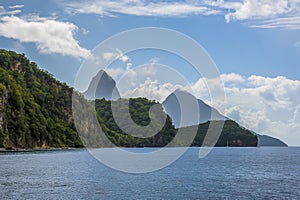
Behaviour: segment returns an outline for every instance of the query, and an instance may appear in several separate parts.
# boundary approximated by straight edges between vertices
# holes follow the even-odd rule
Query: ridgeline
[[[72,96],[74,89],[65,84],[58,81],[48,72],[40,69],[34,62],[30,62],[23,54],[18,54],[12,51],[0,50],[0,148],[13,149],[49,148],[66,147],[83,147],[83,143],[77,133],[74,123],[72,112]],[[170,117],[167,116],[166,122],[163,128],[154,136],[147,138],[142,138],[134,137],[123,132],[118,126],[113,117],[111,109],[111,101],[103,99],[89,100],[84,99],[83,95],[78,95],[78,97],[87,104],[95,103],[98,120],[102,129],[111,142],[118,146],[129,147],[161,147],[167,145],[174,137],[178,130],[174,126]],[[257,146],[257,136],[253,134],[248,130],[241,127],[235,122],[230,120],[226,120],[221,136],[217,142],[217,146]],[[128,101],[130,114],[134,122],[141,126],[145,126],[150,123],[149,110],[152,105],[157,104],[161,107],[161,112],[163,112],[162,106],[157,102],[142,98],[134,99],[120,99],[115,101]],[[199,125],[197,134],[191,146],[201,146],[207,130],[210,121]],[[188,134],[190,127],[186,127],[182,129]],[[128,130],[134,131],[134,128],[128,127]],[[177,146],[183,146],[179,142]],[[140,133],[133,133],[137,135]]]

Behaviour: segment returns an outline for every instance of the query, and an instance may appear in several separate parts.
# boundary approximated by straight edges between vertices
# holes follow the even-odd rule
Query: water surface
[[[96,160],[85,150],[14,153],[0,153],[0,199],[166,199],[282,199],[300,199],[300,148],[216,148],[204,159],[198,159],[199,148],[189,148],[182,158],[171,165],[161,170],[145,174],[127,174],[110,169]],[[149,149],[130,149],[130,151],[149,151]]]

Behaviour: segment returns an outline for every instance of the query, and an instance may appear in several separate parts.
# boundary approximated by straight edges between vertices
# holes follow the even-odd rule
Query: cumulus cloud
[[[240,4],[239,8],[236,8],[234,12],[226,14],[225,17],[228,22],[233,19],[234,20],[242,20],[256,18],[261,18],[272,17],[289,12],[291,9],[289,6],[288,0],[245,0]]]
[[[220,77],[222,81],[228,83],[228,82],[231,83],[240,83],[245,81],[245,80],[241,75],[233,73],[229,73],[231,74],[222,74]]]
[[[123,94],[124,97],[145,97],[150,99],[155,100],[162,102],[163,102],[168,95],[177,89],[184,89],[184,87],[178,84],[166,83],[161,84],[156,80],[152,80],[148,77],[144,82],[139,84],[135,89],[131,90],[124,91]]]
[[[300,125],[298,119],[300,100],[299,96],[300,92],[300,81],[287,79],[286,77],[279,76],[274,78],[258,76],[253,75],[245,79],[245,82],[233,86],[225,84],[225,89],[227,100],[227,108],[225,112],[226,115],[237,121],[246,127],[263,134],[269,134],[282,139],[291,145],[295,145],[299,143],[300,137]],[[294,140],[298,137],[298,141]]]
[[[220,8],[224,8],[224,3],[229,12],[225,13],[224,12],[226,21],[229,22],[234,20],[238,20],[247,21],[248,27],[257,28],[261,28],[268,29],[272,28],[289,29],[300,29],[300,4],[298,0],[244,0],[240,2],[230,3],[222,0],[216,5]]]
[[[295,145],[299,144],[300,138],[300,81],[296,80],[291,80],[283,76],[273,77],[254,76],[244,77],[238,74],[222,74],[221,77],[224,82],[224,89],[226,96],[226,108],[223,113],[230,118],[235,120],[243,126],[252,130],[260,134],[267,134],[281,139],[291,145]],[[128,90],[123,90],[123,94],[127,97],[137,97],[141,96],[157,100],[161,102],[172,92],[177,89],[187,90],[191,92],[196,96],[212,106],[207,85],[208,81],[203,78],[191,85],[190,90],[187,85],[177,84],[169,82],[161,82],[153,78],[148,78]]]
[[[117,53],[113,52],[106,52],[104,53],[103,54],[103,59],[107,61],[109,61],[113,60],[118,56]]]
[[[90,51],[80,46],[78,42],[74,37],[74,35],[78,28],[77,26],[71,23],[58,21],[52,18],[41,17],[34,15],[30,15],[23,17],[15,16],[16,12],[19,13],[18,10],[11,11],[7,12],[0,9],[0,13],[2,12],[2,16],[0,15],[0,36],[14,39],[22,43],[35,43],[40,53],[46,54],[50,54],[57,53],[63,55],[68,55],[81,58],[85,58],[90,55]],[[19,4],[17,7],[20,8]]]

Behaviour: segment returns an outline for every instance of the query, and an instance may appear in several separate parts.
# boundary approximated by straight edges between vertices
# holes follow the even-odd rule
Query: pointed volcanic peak
[[[163,103],[163,106],[166,112],[172,119],[174,123],[175,127],[183,127],[195,125],[207,122],[207,121],[220,120],[226,120],[227,118],[219,113],[218,111],[205,103],[202,100],[198,99],[193,95],[186,91],[181,90],[177,89],[167,97]]]
[[[96,76],[94,77],[93,78],[89,85],[88,90],[83,93],[86,98],[92,100],[96,99],[100,99],[104,98],[107,100],[115,100],[120,98],[120,95],[118,89],[117,89],[115,80],[110,76],[103,70],[100,70]]]

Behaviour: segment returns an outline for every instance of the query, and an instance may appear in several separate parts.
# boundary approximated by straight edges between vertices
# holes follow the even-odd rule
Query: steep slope
[[[226,129],[230,123],[231,130],[236,134],[239,130],[241,134],[242,133],[246,133],[244,130],[248,130],[247,129],[238,125],[237,123],[222,115],[214,108],[206,104],[201,100],[196,98],[191,94],[185,91],[180,90],[176,90],[168,96],[163,103],[163,107],[166,112],[171,118],[176,128],[177,127],[185,127],[185,128],[197,126],[199,124],[199,128],[203,129],[204,124],[211,121],[225,120],[224,130]],[[264,135],[264,136],[257,134],[251,131],[252,134],[257,135],[257,146],[287,146],[286,144],[278,139],[268,136]],[[247,146],[246,143],[250,144],[250,142],[252,147],[254,143],[250,136],[250,139],[247,143],[244,137],[244,141],[240,140],[241,144],[234,143],[235,140],[229,141],[229,145],[238,146]],[[222,135],[218,142],[217,146],[221,144],[225,145],[223,135]],[[198,140],[201,134],[201,138],[204,139],[203,130],[202,133],[198,132],[197,136]],[[196,140],[193,144],[197,146],[203,143]],[[185,113],[180,113],[183,109]],[[250,134],[247,132],[248,136]]]
[[[143,135],[142,131],[141,133],[136,133],[136,128],[129,124],[125,124],[128,131],[121,130],[118,125],[115,121],[112,111],[111,106],[111,101],[109,101],[104,99],[98,100],[98,98],[95,102],[96,111],[100,119],[99,120],[105,133],[115,145],[119,146],[134,147],[159,147],[164,146],[170,142],[176,134],[176,130],[172,123],[171,118],[167,116],[165,123],[161,130],[157,133],[150,128],[148,130],[156,135],[149,137],[143,138],[139,137],[139,138],[131,136],[130,134],[139,135],[139,134]],[[163,113],[162,106],[157,102],[149,100],[145,98],[134,98],[130,99],[120,99],[114,102],[119,103],[124,102],[129,105],[129,110],[130,116],[135,124],[142,126],[147,126],[150,122],[149,111],[151,106],[156,105],[160,106],[160,112]],[[154,122],[154,127],[159,123],[160,117],[151,115]],[[120,113],[120,117],[127,117],[127,116],[122,113]]]
[[[250,130],[244,128],[234,121],[230,120],[226,120],[223,127],[221,134],[215,146],[219,146],[242,147],[256,147],[258,141],[257,136],[253,134]],[[202,145],[205,136],[206,136],[209,125],[214,122],[207,122],[198,126],[198,131],[194,141],[192,145],[194,146],[198,146]]]
[[[196,98],[191,94],[185,91],[180,90],[176,90],[168,96],[163,103],[163,106],[166,112],[172,119],[174,123],[175,127],[183,127],[195,125],[203,123],[214,120],[225,120],[226,118],[222,115],[215,109],[206,104],[201,100]],[[185,113],[181,113],[182,109]],[[198,112],[196,111],[198,106]]]
[[[104,70],[100,70],[96,76],[94,77],[93,78],[86,92],[83,93],[86,98],[94,100],[95,99],[100,99],[104,98],[108,100],[115,100],[121,97],[115,83],[114,79],[107,74]]]
[[[279,147],[285,147],[289,146],[280,140],[276,138],[271,137],[266,135],[257,135],[258,137],[258,145],[256,146],[260,147],[264,147],[264,146],[266,147],[268,146],[273,147],[271,146],[276,147],[274,146]]]
[[[73,147],[80,147],[83,145],[77,133],[74,122],[72,112],[72,97],[73,89],[55,79],[48,72],[40,70],[35,63],[31,62],[23,55],[10,51],[0,50],[0,148],[14,149],[21,148]],[[75,93],[78,98],[78,102],[83,102],[84,107],[91,111],[96,109],[97,117],[101,127],[111,142],[118,146],[133,147],[160,147],[169,143],[174,137],[178,130],[174,126],[169,116],[164,126],[157,134],[147,138],[139,138],[131,136],[132,133],[136,135],[142,134],[128,124],[126,128],[130,133],[128,134],[119,128],[112,115],[111,106],[111,100],[102,99],[92,100],[85,100],[82,95]],[[255,136],[231,121],[225,121],[225,128],[217,144],[224,147],[228,143],[232,146],[251,146],[255,145],[257,140]],[[141,126],[146,126],[150,123],[149,112],[150,107],[154,105],[158,106],[159,110],[163,112],[162,106],[157,102],[142,98],[135,99],[119,99],[113,101],[126,101],[129,105],[129,111],[132,118],[135,123]],[[100,73],[100,82],[93,78],[94,84],[92,82],[90,87],[98,90],[100,97],[105,97],[109,98],[115,83],[105,72]],[[82,128],[88,137],[83,139],[88,140],[91,147],[98,147],[99,141],[103,138],[99,137],[99,132],[95,131],[89,122],[89,117],[81,116],[82,122]],[[202,144],[207,128],[209,122],[199,125],[199,129],[195,140],[192,145],[197,146]],[[154,118],[154,126],[155,128],[161,118]],[[106,81],[111,83],[108,90],[102,91],[107,88]],[[189,134],[189,129],[194,127],[185,127],[186,134]],[[218,116],[218,112],[212,109],[207,109],[210,110]],[[183,145],[180,141],[175,145],[179,146]],[[92,107],[95,102],[95,109]],[[105,146],[112,146],[106,143]]]
[[[8,148],[19,148],[52,147],[77,147],[82,145],[78,137],[72,120],[71,109],[71,103],[72,88],[54,79],[52,75],[45,71],[41,71],[35,63],[31,62],[23,55],[10,51],[0,50],[0,140],[0,147]]]

